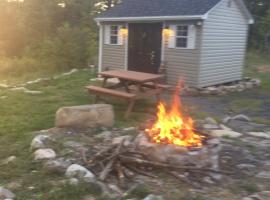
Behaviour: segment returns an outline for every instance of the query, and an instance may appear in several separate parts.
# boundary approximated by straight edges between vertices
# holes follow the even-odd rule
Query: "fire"
[[[168,144],[172,144],[180,146],[191,147],[198,147],[202,146],[202,142],[203,136],[199,135],[200,134],[195,133],[192,118],[183,116],[181,109],[181,101],[179,95],[180,89],[180,85],[173,96],[172,106],[169,110],[164,102],[160,102],[158,106],[157,119],[156,121],[150,129],[146,129],[145,132],[149,135],[153,142],[157,143]]]

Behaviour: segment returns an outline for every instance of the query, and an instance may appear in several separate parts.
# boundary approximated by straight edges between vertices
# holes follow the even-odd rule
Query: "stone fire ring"
[[[202,168],[205,167],[215,169],[219,169],[219,153],[221,149],[221,145],[219,139],[209,137],[206,142],[202,147],[198,148],[191,149],[184,147],[168,144],[159,144],[151,142],[148,136],[142,131],[135,140],[136,148],[145,154],[148,159],[156,162],[160,162],[167,163],[172,165],[187,166],[193,166]]]

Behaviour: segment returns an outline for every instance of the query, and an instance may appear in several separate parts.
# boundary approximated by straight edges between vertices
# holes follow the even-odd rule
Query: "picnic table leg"
[[[129,103],[128,107],[125,113],[124,117],[126,120],[129,116],[134,106],[135,102],[135,100],[130,100]]]
[[[102,85],[102,87],[105,87],[107,83],[108,78],[106,77],[104,77]]]

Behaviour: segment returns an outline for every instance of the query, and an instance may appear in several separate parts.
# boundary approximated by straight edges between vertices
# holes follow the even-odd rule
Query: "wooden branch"
[[[158,177],[147,172],[140,170],[137,168],[131,166],[125,165],[125,167],[139,174],[153,178],[157,178]]]
[[[114,163],[115,165],[116,159],[117,159],[123,145],[124,139],[117,147],[115,151],[111,157],[112,157],[112,158],[101,173],[99,177],[100,180],[103,181],[107,178],[108,174],[112,171],[113,167]]]
[[[218,173],[227,174],[231,175],[232,173],[231,172],[218,170],[206,168],[202,168],[187,166],[175,166],[163,163],[157,162],[153,162],[137,158],[133,158],[125,156],[120,155],[119,157],[121,161],[121,162],[126,163],[130,163],[142,165],[149,165],[155,167],[163,168],[174,169],[184,170],[197,171],[206,171],[214,173]]]
[[[87,162],[89,164],[91,164],[95,162],[96,160],[97,159],[101,157],[105,154],[112,150],[116,147],[116,145],[112,145],[114,146],[111,146],[95,154],[92,159]]]

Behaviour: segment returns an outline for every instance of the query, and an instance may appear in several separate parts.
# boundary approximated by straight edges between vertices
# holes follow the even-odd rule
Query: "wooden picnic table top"
[[[165,76],[164,75],[147,73],[133,71],[121,70],[108,70],[110,71],[106,71],[99,73],[102,76],[106,78],[118,78],[124,80],[132,81],[140,83],[144,83],[152,81],[155,81],[160,79]]]

